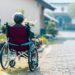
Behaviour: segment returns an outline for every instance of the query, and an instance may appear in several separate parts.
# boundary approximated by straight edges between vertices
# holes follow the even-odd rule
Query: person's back
[[[10,26],[9,33],[9,38],[8,42],[15,44],[19,44],[18,45],[28,42],[29,42],[29,38],[26,31],[24,26],[17,27],[13,26],[11,28]],[[27,47],[29,46],[16,46],[10,45],[10,48],[14,49],[18,51],[24,51],[29,48]]]
[[[13,43],[14,42],[16,44],[20,44],[27,41],[28,43],[28,38],[29,38],[27,34],[27,32],[24,25],[23,27],[22,25],[18,27],[17,28],[14,24],[14,26],[10,27],[9,34],[9,38],[10,36],[9,41]]]
[[[11,43],[10,45],[9,43],[9,48],[14,49],[18,52],[19,51],[24,51],[28,49],[29,48],[28,44],[27,46],[21,46],[21,44],[29,42],[29,36],[27,34],[26,27],[21,24],[23,22],[24,18],[22,14],[18,14],[14,16],[15,25],[13,26],[9,26],[9,29],[7,30],[9,30],[7,34],[8,39],[9,38],[8,42]],[[12,44],[16,44],[15,45],[15,46],[12,45]],[[16,45],[20,45],[18,46],[17,47]]]

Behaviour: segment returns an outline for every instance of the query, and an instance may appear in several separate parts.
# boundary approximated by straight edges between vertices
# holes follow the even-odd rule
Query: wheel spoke
[[[9,59],[9,53],[8,48],[5,48],[8,46],[4,46],[2,51],[1,54],[1,65],[3,69],[6,69],[9,65],[9,61],[10,57]]]
[[[38,53],[35,47],[35,45],[32,45],[29,52],[29,56],[28,61],[29,59],[29,65],[30,71],[33,71],[37,68],[38,64]]]

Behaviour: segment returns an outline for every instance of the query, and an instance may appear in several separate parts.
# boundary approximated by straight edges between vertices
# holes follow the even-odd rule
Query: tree
[[[68,8],[68,14],[73,18],[75,18],[75,3],[74,3],[70,4],[70,6]]]

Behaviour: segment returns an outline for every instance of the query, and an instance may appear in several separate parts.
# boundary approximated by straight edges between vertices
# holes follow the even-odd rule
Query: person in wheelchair
[[[18,13],[14,15],[14,20],[15,24],[12,26],[11,26],[7,24],[6,25],[7,30],[6,35],[8,40],[6,41],[8,41],[9,49],[12,53],[14,49],[15,50],[18,57],[19,56],[23,56],[24,58],[24,56],[28,57],[28,62],[30,71],[33,71],[37,68],[38,64],[38,53],[34,43],[32,42],[34,41],[30,41],[32,40],[30,39],[34,37],[34,33],[33,36],[30,37],[30,32],[31,34],[29,25],[23,25],[22,22],[24,21],[24,17],[23,14],[19,13]],[[10,62],[9,60],[9,65],[12,67],[14,67],[14,63],[13,65],[14,61],[15,60],[11,60]],[[4,70],[5,68],[5,66],[3,66],[2,58],[3,54],[2,52],[1,55],[1,65]],[[27,55],[25,54],[27,51]],[[7,52],[9,52],[8,50]]]
[[[17,54],[18,54],[19,51],[22,52],[20,51],[24,52],[29,49],[29,45],[23,46],[20,45],[28,42],[33,38],[34,38],[34,33],[31,32],[30,29],[29,23],[28,23],[25,25],[22,24],[22,23],[24,20],[24,15],[20,13],[18,13],[14,15],[14,20],[15,24],[14,25],[10,27],[9,25],[7,28],[7,36],[9,44],[10,44],[9,47],[15,50],[16,50]],[[13,46],[14,45],[16,46]],[[17,45],[18,45],[18,46],[17,47]]]
[[[25,46],[21,46],[21,44],[29,42],[29,32],[26,27],[27,26],[22,25],[23,19],[24,21],[24,17],[20,12],[18,15],[18,13],[14,15],[14,20],[15,24],[14,25],[10,27],[9,25],[8,27],[7,31],[8,29],[7,33],[8,41],[10,45],[9,46],[9,48],[16,50],[17,54],[18,54],[19,51],[22,52],[20,51],[24,52],[26,52],[24,51],[29,49],[29,45]],[[11,43],[12,44],[10,44],[10,43]],[[13,47],[13,45],[14,45],[14,46]],[[17,45],[18,45],[18,46],[17,47]]]

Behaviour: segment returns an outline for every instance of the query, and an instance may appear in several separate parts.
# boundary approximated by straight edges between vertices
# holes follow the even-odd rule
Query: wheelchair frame
[[[21,44],[24,46],[25,45],[29,45],[29,50],[26,51],[28,51],[28,55],[26,52],[19,52],[19,55],[17,56],[21,57],[25,57],[24,58],[28,57],[28,63],[30,71],[32,71],[36,70],[36,69],[38,66],[38,53],[35,43],[31,41],[31,43],[27,44]],[[1,47],[1,52],[0,56],[1,54],[0,61],[1,59],[0,63],[1,61],[1,65],[3,69],[7,69],[9,67],[7,66],[14,67],[16,63],[15,61],[15,58],[11,59],[9,58],[12,58],[8,55],[13,55],[17,52],[14,51],[17,51],[12,49],[11,51],[9,48],[9,44],[11,43],[5,42],[2,48]],[[3,57],[4,55],[4,60],[7,55],[7,60],[5,61],[3,61]],[[4,62],[6,62],[5,64],[4,66]],[[36,53],[36,58],[35,56]],[[15,44],[14,43],[14,45],[15,45]],[[15,52],[15,53],[14,54],[14,52]]]

